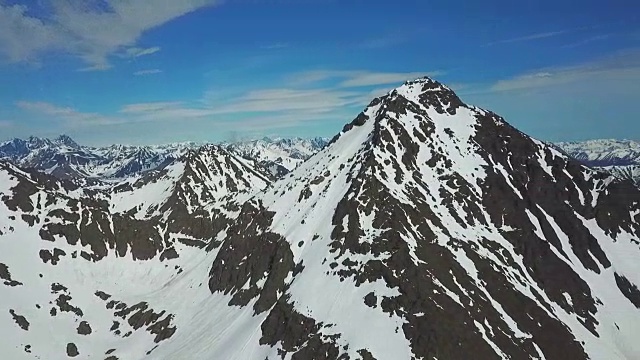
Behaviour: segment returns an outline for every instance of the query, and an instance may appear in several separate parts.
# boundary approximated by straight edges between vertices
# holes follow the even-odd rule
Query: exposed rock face
[[[156,294],[167,283],[179,283],[175,289],[182,297],[190,290],[195,298],[211,297],[206,284],[210,262],[203,262],[210,251],[217,251],[226,230],[246,199],[270,183],[269,177],[251,163],[214,145],[186,153],[172,169],[162,169],[134,181],[132,186],[91,190],[79,188],[72,182],[33,171],[26,171],[7,163],[0,163],[0,258],[0,278],[7,289],[0,292],[0,304],[11,307],[11,323],[0,321],[0,332],[20,330],[28,334],[3,339],[1,348],[20,349],[20,354],[8,354],[9,358],[20,359],[26,355],[51,359],[81,356],[120,358],[153,357],[157,348],[178,333],[175,318],[176,304],[169,299],[181,299],[175,295],[166,298]],[[135,350],[127,350],[125,344],[115,348],[102,348],[113,345],[114,335],[121,340],[137,339]],[[69,344],[65,353],[58,348],[60,343]],[[22,286],[25,291],[8,291]],[[203,271],[193,270],[197,263]]]
[[[66,352],[67,356],[73,358],[73,357],[77,357],[79,354],[79,352],[76,345],[73,343],[68,343],[66,347]]]
[[[427,78],[406,85],[375,101],[321,152],[244,207],[235,226],[245,231],[228,235],[214,264],[210,281],[211,290],[243,298],[234,305],[257,306],[268,292],[281,294],[262,326],[262,342],[276,347],[279,353],[304,358],[370,357],[375,358],[464,358],[472,354],[480,358],[592,358],[640,355],[632,339],[640,317],[635,305],[638,279],[637,267],[626,252],[639,254],[640,192],[630,183],[594,171],[514,129],[496,114],[465,105],[449,88]],[[618,316],[607,310],[621,306],[627,315]],[[241,252],[248,242],[259,252]],[[618,349],[610,341],[614,339],[625,342]],[[614,269],[624,269],[624,275],[614,275]],[[351,328],[350,323],[368,324]],[[278,274],[289,267],[287,276]],[[374,323],[377,330],[366,331]],[[239,250],[236,257],[226,255]]]
[[[10,309],[9,312],[15,322],[22,330],[27,331],[29,330],[30,323],[29,322],[24,316],[17,314],[16,313],[13,309]]]
[[[326,146],[274,184],[257,164],[216,145],[189,152],[177,161],[108,189],[88,191],[51,176],[28,172],[4,163],[0,168],[0,277],[8,286],[0,286],[0,304],[13,311],[0,324],[0,345],[10,358],[37,357],[59,359],[75,356],[115,359],[237,358],[246,359],[496,359],[639,359],[640,345],[635,338],[640,330],[640,190],[630,182],[588,168],[558,151],[519,132],[494,113],[466,105],[452,90],[433,80],[419,78],[375,100]],[[68,344],[65,353],[58,344]]]

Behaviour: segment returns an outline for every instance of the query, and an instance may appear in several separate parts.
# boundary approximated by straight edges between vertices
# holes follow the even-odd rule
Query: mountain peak
[[[65,134],[61,134],[55,139],[54,140],[55,143],[65,145],[74,148],[78,148],[80,147],[72,138]]]
[[[409,80],[405,81],[404,86],[411,85],[422,85],[420,86],[428,85],[434,87],[446,87],[446,86],[442,84],[442,83],[427,76],[425,76],[413,80]]]
[[[409,82],[371,103],[337,139],[308,158],[309,142],[253,142],[204,146],[165,162],[174,152],[150,161],[135,161],[137,176],[92,188],[67,188],[51,174],[28,173],[0,163],[0,255],[1,306],[11,314],[0,321],[0,345],[8,358],[41,357],[66,359],[70,353],[94,358],[105,355],[138,359],[206,358],[397,359],[423,358],[540,359],[640,359],[640,303],[639,276],[640,191],[629,183],[590,169],[512,127],[497,114],[462,103],[451,89],[428,78]],[[76,159],[93,148],[74,150],[54,145],[40,152],[49,169],[81,165]],[[274,168],[297,164],[293,171],[273,183],[262,174],[263,163]],[[121,163],[150,148],[126,148]]]
[[[424,77],[411,81],[407,81],[401,86],[390,92],[392,98],[399,95],[410,101],[420,104],[426,108],[435,108],[442,115],[445,111],[451,115],[455,115],[455,109],[461,106],[466,106],[452,89],[442,83],[428,77]]]

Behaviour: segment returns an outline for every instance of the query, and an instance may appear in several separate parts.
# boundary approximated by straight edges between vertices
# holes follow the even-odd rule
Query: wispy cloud
[[[111,64],[105,62],[105,63],[96,64],[78,69],[76,71],[83,72],[104,71],[112,68]]]
[[[574,82],[583,81],[591,81],[595,83],[596,80],[608,79],[633,78],[640,78],[640,49],[631,49],[592,61],[571,66],[546,68],[537,70],[510,78],[498,81],[489,88],[490,91],[495,91],[499,92],[508,91],[515,91],[552,86]]]
[[[530,135],[550,141],[570,140],[583,138],[628,136],[628,133],[638,132],[636,104],[640,102],[640,93],[637,89],[640,82],[640,48],[627,50],[575,64],[535,69],[487,84],[473,84],[458,93],[464,101],[497,112],[519,129]]]
[[[35,62],[43,52],[56,51],[79,57],[87,64],[86,70],[104,70],[110,68],[109,56],[116,55],[134,57],[152,54],[160,50],[158,47],[142,48],[135,46],[143,33],[200,8],[217,4],[217,0],[184,0],[162,1],[161,5],[157,1],[139,0],[122,1],[116,0],[88,1],[84,0],[52,0],[48,9],[51,13],[44,17],[38,17],[32,14],[37,13],[39,2],[30,2],[30,6],[0,2],[0,54],[11,62]]]
[[[426,76],[434,76],[441,75],[443,72],[436,71],[434,72],[419,72],[397,73],[360,73],[354,74],[340,83],[340,87],[362,87],[380,85],[392,84],[409,80],[414,80],[414,79]]]
[[[123,55],[124,57],[133,58],[149,55],[156,53],[161,50],[161,48],[156,46],[157,47],[143,48],[135,47],[127,48],[125,51]]]
[[[6,129],[14,126],[14,123],[12,121],[4,120],[0,120],[0,129]]]
[[[181,106],[182,102],[153,102],[149,103],[139,103],[126,105],[119,111],[123,113],[134,114],[144,113],[155,112],[177,107],[177,106]]]
[[[530,41],[555,37],[569,33],[586,29],[584,28],[574,28],[568,29],[555,31],[543,32],[526,35],[524,36],[507,39],[491,42],[484,46],[491,46],[501,44],[513,43]]]
[[[140,121],[142,117],[148,119],[171,118],[180,119],[214,117],[221,119],[234,114],[241,114],[246,117],[257,117],[268,116],[272,117],[276,114],[284,115],[294,113],[299,116],[304,113],[306,118],[311,114],[325,114],[335,112],[343,108],[362,104],[361,93],[345,91],[334,89],[300,89],[278,88],[267,88],[256,90],[252,90],[230,99],[220,100],[210,98],[203,102],[196,103],[174,102],[155,102],[130,104],[123,107],[119,113],[137,117]]]
[[[235,127],[258,128],[299,126],[311,122],[332,119],[346,122],[373,98],[385,94],[391,87],[416,78],[434,74],[437,72],[418,72],[396,73],[365,71],[322,70],[293,74],[284,78],[279,86],[231,92],[217,89],[206,93],[200,101],[191,103],[181,102],[158,102],[131,104],[123,107],[119,113],[135,118],[137,122],[163,119],[210,119],[219,123]]]
[[[75,126],[102,125],[110,125],[124,122],[124,120],[105,116],[97,113],[83,112],[77,110],[70,107],[63,107],[46,102],[19,101],[15,105],[23,110],[33,113],[52,117],[57,120],[67,121],[68,125]]]
[[[129,121],[134,122],[156,121],[161,120],[172,119],[176,121],[207,117],[210,117],[219,113],[212,108],[207,106],[189,104],[179,101],[173,102],[156,102],[129,104],[122,107],[119,112],[128,117]]]
[[[333,111],[339,108],[354,105],[358,103],[358,92],[340,90],[338,89],[303,89],[281,88],[270,88],[272,89],[253,90],[227,104],[217,108],[216,111],[220,113],[272,112],[295,111],[304,111],[317,113],[322,112],[324,113]]]
[[[220,124],[235,131],[239,131],[250,134],[263,134],[263,130],[268,130],[294,128],[332,120],[335,121],[336,119],[345,121],[354,115],[346,111],[334,112],[330,114],[326,113],[319,113],[300,111],[292,111],[283,113],[273,113],[261,116],[255,116],[236,118],[222,118]]]
[[[401,83],[407,80],[412,80],[420,77],[429,76],[436,76],[444,74],[440,71],[410,72],[378,72],[364,71],[316,70],[295,74],[290,77],[290,83],[296,85],[304,85],[316,83],[328,80],[339,79],[338,87],[348,88],[355,87],[363,87]]]
[[[260,49],[267,50],[273,50],[284,49],[290,47],[290,44],[285,42],[279,42],[275,43],[262,45],[261,44]]]
[[[169,121],[173,122],[190,120],[199,121],[211,121],[231,129],[250,130],[301,126],[314,122],[324,122],[330,120],[345,123],[373,98],[384,94],[391,87],[406,81],[429,74],[428,72],[393,73],[366,71],[346,71],[332,70],[305,73],[283,78],[280,82],[271,87],[230,91],[226,88],[206,92],[201,99],[192,101],[169,101],[126,104],[115,111],[114,115],[103,115],[44,102],[32,101],[21,101],[16,104],[18,108],[31,113],[39,114],[51,119],[60,120],[69,126],[111,125]],[[296,78],[305,80],[295,84],[291,80]]]
[[[158,69],[145,69],[147,70],[142,70],[134,72],[133,74],[136,76],[140,76],[157,74],[162,73],[162,70]]]
[[[568,44],[562,47],[567,48],[572,48],[585,45],[594,42],[605,40],[611,38],[612,34],[600,34],[602,35],[597,35],[569,44]]]

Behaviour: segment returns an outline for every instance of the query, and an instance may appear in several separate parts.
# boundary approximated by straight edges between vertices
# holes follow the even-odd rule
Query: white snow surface
[[[313,138],[309,139],[301,138],[264,138],[256,140],[242,141],[221,144],[234,152],[248,158],[261,162],[270,163],[284,167],[286,170],[291,171],[311,156],[320,150],[328,141],[328,139],[322,138]]]
[[[144,218],[161,215],[158,211],[167,203],[172,195],[176,195],[187,207],[188,213],[193,213],[196,209],[214,205],[230,195],[235,196],[239,200],[246,200],[269,184],[266,174],[261,173],[255,169],[255,164],[214,145],[209,145],[196,150],[192,150],[185,156],[152,174],[136,175],[112,186],[110,202],[112,211],[118,213],[123,213],[133,210],[138,218]],[[124,187],[125,190],[116,190]]]
[[[305,161],[286,160],[284,153],[265,151],[264,159],[278,158],[293,171],[272,185],[258,173],[251,173],[252,162],[232,157],[231,162],[246,172],[236,201],[255,200],[275,214],[269,230],[283,236],[289,244],[295,261],[306,266],[300,274],[287,277],[288,294],[296,312],[333,326],[319,330],[325,335],[342,334],[337,343],[353,358],[359,358],[358,349],[367,349],[377,359],[410,359],[414,356],[401,328],[406,319],[363,304],[363,298],[372,291],[378,298],[398,296],[400,291],[380,280],[355,286],[354,280],[329,274],[331,262],[341,263],[344,257],[361,262],[373,260],[373,255],[337,254],[329,252],[333,218],[339,201],[348,195],[360,200],[361,189],[352,187],[354,178],[364,169],[401,203],[414,204],[411,189],[417,189],[447,229],[448,235],[429,220],[423,219],[436,234],[438,244],[450,251],[507,324],[514,338],[529,339],[533,336],[523,331],[497,300],[484,288],[475,264],[461,249],[451,246],[451,237],[472,243],[478,254],[504,273],[514,288],[567,326],[593,359],[640,359],[640,313],[615,285],[613,271],[640,285],[640,250],[633,235],[623,231],[615,240],[593,220],[580,219],[595,237],[614,266],[598,274],[583,267],[556,221],[540,208],[544,220],[527,211],[536,235],[544,240],[541,221],[547,221],[560,238],[566,257],[551,247],[590,287],[594,298],[599,300],[596,329],[601,336],[596,337],[584,327],[576,316],[548,298],[524,267],[523,260],[502,233],[517,230],[494,225],[486,211],[482,215],[488,226],[461,226],[455,216],[465,216],[464,201],[478,202],[483,193],[478,183],[486,176],[484,168],[497,166],[478,155],[478,145],[473,140],[480,108],[460,107],[456,115],[442,114],[418,101],[422,82],[408,83],[388,95],[407,98],[427,114],[435,128],[427,143],[412,139],[418,146],[416,160],[419,177],[400,160],[401,181],[395,180],[396,169],[384,164],[382,172],[363,167],[370,155],[378,165],[400,159],[406,151],[392,130],[394,152],[371,145],[376,120],[383,130],[399,124],[411,135],[422,131],[413,111],[402,114],[388,110],[384,102],[365,109],[366,122],[343,133],[332,143]],[[207,286],[209,270],[218,250],[208,252],[176,243],[179,259],[134,261],[127,257],[108,256],[95,264],[64,256],[56,267],[42,262],[37,255],[40,250],[59,248],[69,254],[82,249],[82,244],[40,241],[39,226],[31,227],[0,201],[0,258],[8,267],[13,278],[25,285],[13,288],[0,285],[0,317],[0,346],[6,359],[66,359],[65,346],[71,342],[77,345],[81,358],[101,358],[110,348],[118,349],[112,354],[122,359],[278,359],[278,349],[260,344],[261,324],[267,314],[254,315],[252,303],[245,307],[229,306],[230,297],[217,293],[212,295]],[[233,167],[215,168],[227,158],[217,151],[197,157],[198,165],[185,161],[172,163],[149,182],[140,175],[125,181],[134,189],[113,193],[109,199],[112,213],[122,213],[135,209],[137,219],[150,217],[176,193],[194,195],[181,197],[190,211],[230,199],[226,178]],[[116,337],[110,330],[114,315],[94,293],[101,290],[130,305],[145,301],[155,310],[174,314],[175,335],[156,346],[150,333],[136,330],[129,338]],[[71,303],[83,309],[82,319],[70,313],[47,314],[56,296],[51,293],[52,282],[67,286]],[[471,186],[471,196],[449,208],[441,202],[440,190],[455,194],[457,190],[444,184],[443,177],[456,175]],[[372,215],[359,210],[361,228],[366,231],[360,242],[373,242],[381,230],[373,227],[373,215],[381,209],[374,208]],[[508,358],[493,340],[494,331],[489,324],[475,321],[475,327],[499,358]],[[484,247],[483,238],[499,244],[518,264],[511,268]],[[465,288],[449,288],[436,280],[437,292],[445,294],[459,304]],[[439,170],[424,165],[436,152],[452,161],[450,166]],[[420,239],[415,237],[419,224],[411,224],[402,236],[414,253]],[[17,180],[0,170],[0,194],[10,194]],[[18,329],[7,309],[12,309],[30,322],[29,331]],[[94,332],[88,336],[79,335],[75,330],[81,319],[89,322]],[[541,152],[535,156],[548,174],[550,166]],[[514,192],[520,196],[507,175],[510,169],[499,168]],[[123,333],[131,327],[123,319]],[[538,358],[546,358],[537,344]],[[196,176],[188,176],[185,170],[190,168]],[[25,353],[24,346],[31,345],[31,353]],[[355,226],[343,218],[344,226]],[[421,261],[412,253],[413,262]],[[177,274],[176,266],[185,271]],[[301,196],[308,189],[311,195]]]
[[[334,277],[325,274],[331,261],[341,262],[326,250],[330,240],[331,218],[339,200],[347,194],[350,184],[347,178],[359,172],[365,151],[373,151],[377,164],[384,164],[391,154],[381,148],[367,149],[366,145],[371,139],[375,117],[386,105],[376,105],[364,111],[369,118],[362,126],[357,126],[341,135],[337,141],[315,155],[258,197],[275,216],[271,230],[286,237],[290,242],[296,263],[302,261],[307,268],[291,282],[290,294],[297,310],[318,320],[335,325],[330,329],[342,334],[339,343],[350,344],[349,355],[356,356],[357,349],[366,348],[378,359],[410,358],[405,338],[393,333],[404,320],[364,307],[361,297],[371,291],[382,296],[391,296],[395,290],[380,282],[353,289]],[[488,213],[483,214],[490,226],[464,227],[458,224],[451,210],[442,205],[437,195],[442,184],[442,175],[427,167],[420,168],[421,184],[416,183],[413,177],[405,176],[400,185],[393,180],[394,169],[373,173],[397,199],[411,205],[412,199],[408,189],[417,188],[434,201],[428,204],[447,227],[447,235],[431,224],[439,239],[439,244],[450,249],[509,326],[515,337],[532,338],[530,334],[523,332],[511,317],[484,287],[474,263],[461,250],[450,247],[450,236],[473,243],[481,256],[488,258],[505,273],[517,290],[539,305],[541,309],[554,309],[549,315],[562,321],[584,345],[586,351],[594,359],[640,359],[640,343],[632,339],[640,332],[640,314],[616,286],[611,269],[600,274],[587,270],[577,261],[570,244],[563,244],[564,251],[575,257],[567,259],[553,250],[590,284],[594,298],[601,301],[596,329],[602,336],[596,337],[582,325],[575,316],[545,296],[545,292],[528,273],[521,257],[497,227],[490,222]],[[420,146],[417,157],[419,164],[429,159],[434,148],[452,162],[452,167],[445,169],[445,173],[458,174],[473,187],[474,196],[480,199],[482,194],[477,184],[485,176],[482,168],[497,165],[487,162],[478,155],[472,138],[475,133],[476,116],[485,112],[473,107],[459,107],[456,115],[440,114],[432,108],[421,106],[418,100],[421,82],[412,82],[399,88],[390,96],[402,96],[425,110],[435,126],[435,134],[430,135],[431,148],[415,140]],[[592,221],[587,226],[601,243],[610,259],[618,260],[625,276],[637,285],[640,268],[637,261],[640,251],[630,233],[617,240],[607,235]],[[386,113],[380,124],[383,129],[393,122],[402,124],[409,134],[420,130],[414,113],[409,111],[405,114]],[[482,247],[482,238],[494,241],[509,252],[518,264],[518,268],[511,268]],[[493,331],[489,325],[477,323],[478,330],[501,358],[508,358],[487,336]],[[551,177],[551,167],[541,149],[538,160]],[[367,331],[352,325],[367,316]],[[398,141],[392,141],[398,158],[405,152]],[[307,186],[313,191],[310,197],[299,200],[299,195]],[[407,232],[405,239],[412,248],[418,240],[410,236],[415,230]],[[529,213],[530,220],[537,225],[536,235],[545,238],[535,217]],[[454,293],[443,286],[442,291],[456,300]],[[315,178],[324,178],[318,186],[309,183]],[[553,158],[563,156],[560,152],[550,149]],[[540,358],[545,358],[539,346],[534,343]],[[464,214],[465,210],[456,205],[455,213]],[[542,150],[545,144],[532,139]],[[411,170],[404,168],[401,173],[410,174]],[[336,302],[320,299],[341,299]],[[542,294],[543,304],[536,294]],[[348,307],[343,304],[361,304]],[[326,265],[320,261],[327,258]]]

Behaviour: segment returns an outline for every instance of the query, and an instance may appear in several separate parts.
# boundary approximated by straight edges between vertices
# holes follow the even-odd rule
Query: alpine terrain
[[[640,261],[640,189],[631,182],[590,168],[555,149],[518,131],[496,114],[464,103],[449,87],[428,78],[408,82],[374,101],[323,148],[277,181],[259,159],[248,159],[224,146],[209,145],[187,151],[173,161],[110,186],[89,189],[52,175],[3,162],[0,166],[0,346],[6,359],[356,359],[640,359]]]
[[[629,179],[640,185],[640,144],[634,141],[628,140],[599,139],[580,142],[563,142],[555,144],[568,154],[590,166],[597,167],[610,172],[619,177],[625,179]]]
[[[133,146],[115,145],[108,147],[100,148],[81,146],[68,136],[62,135],[55,139],[32,137],[25,139],[14,139],[0,144],[0,159],[5,159],[21,167],[35,169],[64,179],[97,178],[105,179],[122,178],[156,168],[174,160],[190,148],[197,147],[196,143],[182,143],[154,146]]]
[[[230,150],[246,158],[257,161],[270,171],[273,176],[279,177],[288,173],[309,157],[317,152],[325,146],[329,139],[318,137],[310,139],[298,138],[279,138],[273,139],[266,137],[258,140],[243,141],[223,144]]]
[[[168,165],[189,150],[211,144],[200,144],[191,142],[149,146],[113,145],[106,147],[92,147],[79,145],[67,135],[62,135],[54,139],[31,137],[27,139],[13,139],[0,144],[0,159],[6,160],[23,168],[38,170],[62,179],[100,181],[114,182]],[[221,146],[234,153],[252,161],[257,161],[275,177],[279,177],[289,172],[298,165],[326,145],[329,139],[319,138],[307,139],[301,138],[285,139],[281,138],[277,139],[264,138],[262,139],[222,143]]]

